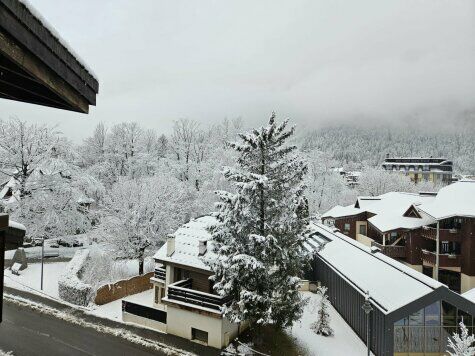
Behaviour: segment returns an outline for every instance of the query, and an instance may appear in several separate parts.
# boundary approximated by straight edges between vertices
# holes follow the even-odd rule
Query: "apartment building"
[[[384,255],[379,249],[368,247],[331,227],[320,224],[311,224],[311,231],[307,241],[309,247],[324,244],[324,248],[315,254],[311,270],[307,276],[309,280],[316,281],[328,287],[329,300],[346,322],[366,344],[368,340],[368,333],[372,353],[377,356],[446,355],[448,337],[457,331],[457,324],[463,319],[470,332],[474,331],[473,318],[475,311],[475,305],[468,295],[462,296],[450,290],[446,285],[415,271],[406,265]],[[367,315],[362,307],[366,300],[372,307]]]
[[[449,184],[452,182],[453,168],[452,162],[444,158],[436,158],[430,157],[426,158],[422,157],[390,157],[388,154],[382,165],[384,170],[395,172],[409,176],[411,180],[415,182],[424,181],[429,181],[435,183],[440,183]]]
[[[354,205],[344,207],[338,206],[323,214],[322,219],[325,224],[337,227],[343,234],[364,244],[379,250],[384,254],[400,261],[416,270],[434,278],[449,286],[454,291],[463,293],[475,287],[475,181],[466,180],[454,183],[441,189],[438,194],[424,193],[417,194],[393,192],[376,197],[359,197]]]

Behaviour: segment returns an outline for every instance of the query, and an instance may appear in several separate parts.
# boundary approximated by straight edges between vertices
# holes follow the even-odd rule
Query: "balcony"
[[[169,285],[167,295],[162,301],[176,304],[188,307],[192,307],[220,313],[223,306],[232,300],[228,297],[224,297],[191,289],[192,287],[192,279],[185,279],[187,280],[182,280]]]
[[[405,258],[406,256],[406,250],[405,246],[401,246],[383,245],[374,241],[371,242],[371,247],[376,247],[380,249],[383,254],[389,257],[394,258]]]
[[[461,238],[460,233],[460,231],[456,229],[439,229],[439,241],[451,241],[460,242]],[[422,237],[436,241],[437,237],[437,229],[433,227],[424,226],[422,230],[421,235]]]
[[[461,267],[461,255],[449,254],[439,254],[439,267],[443,268],[444,267]],[[430,265],[435,266],[436,262],[436,253],[430,251],[424,250],[422,250],[422,260],[425,264],[429,264]]]
[[[154,271],[154,278],[158,280],[165,281],[166,277],[166,271],[165,269],[160,267],[156,267]]]

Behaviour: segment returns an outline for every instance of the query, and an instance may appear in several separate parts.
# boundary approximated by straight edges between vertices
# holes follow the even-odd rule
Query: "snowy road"
[[[14,355],[28,356],[33,355],[48,355],[52,356],[61,355],[147,355],[164,355],[166,354],[148,349],[111,335],[100,333],[90,328],[82,327],[48,315],[40,314],[32,310],[9,303],[4,303],[4,319],[0,326],[0,349],[6,351],[13,351]]]

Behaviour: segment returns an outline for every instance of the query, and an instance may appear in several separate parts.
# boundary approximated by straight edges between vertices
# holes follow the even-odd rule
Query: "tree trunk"
[[[144,273],[144,250],[141,249],[140,252],[138,260],[139,260],[139,275],[143,275]]]

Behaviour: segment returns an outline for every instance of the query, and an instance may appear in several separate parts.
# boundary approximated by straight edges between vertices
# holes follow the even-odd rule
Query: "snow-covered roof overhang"
[[[85,113],[89,112],[89,105],[95,105],[99,86],[98,81],[92,72],[56,32],[38,13],[26,0],[0,0],[0,68],[2,75],[0,82],[0,98],[8,99]]]
[[[441,189],[435,198],[435,199],[427,203],[422,204],[418,206],[418,210],[421,211],[437,220],[447,219],[453,217],[464,217],[475,218],[475,181],[471,180],[463,180],[449,185]]]
[[[432,293],[440,288],[447,289],[443,284],[418,272],[403,264],[352,239],[321,224],[314,224],[313,226],[316,232],[325,237],[329,241],[322,250],[318,252],[318,256],[331,268],[363,294],[368,291],[375,305],[385,314],[389,314],[411,303]],[[388,281],[391,281],[392,288],[388,288]]]

